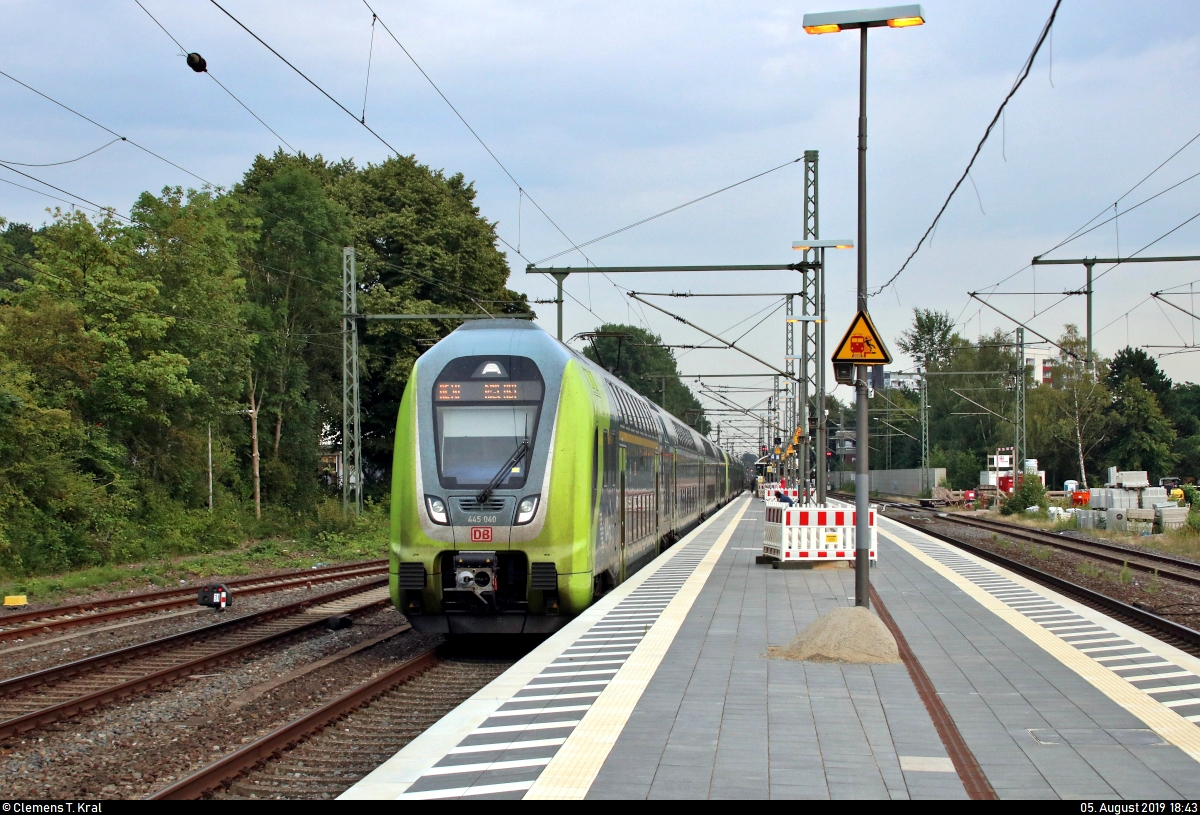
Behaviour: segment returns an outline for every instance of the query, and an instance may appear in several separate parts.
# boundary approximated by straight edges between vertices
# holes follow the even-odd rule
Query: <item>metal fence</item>
[[[917,497],[921,495],[922,472],[920,468],[907,469],[875,470],[870,471],[870,486],[871,492],[880,494]],[[839,489],[854,482],[856,473],[852,471],[831,471],[828,476],[830,489]],[[946,468],[928,468],[928,484],[935,486],[941,484],[947,477]]]

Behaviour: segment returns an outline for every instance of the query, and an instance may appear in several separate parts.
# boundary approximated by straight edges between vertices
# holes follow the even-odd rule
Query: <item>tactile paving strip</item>
[[[957,552],[945,544],[918,536],[906,536],[904,542],[951,570],[1123,679],[1191,722],[1200,724],[1200,676],[1131,641],[1113,630],[1081,615]]]
[[[568,648],[410,786],[400,799],[440,799],[483,796],[519,798],[529,789],[713,546],[712,539],[700,538],[686,545],[668,562],[582,634]]]

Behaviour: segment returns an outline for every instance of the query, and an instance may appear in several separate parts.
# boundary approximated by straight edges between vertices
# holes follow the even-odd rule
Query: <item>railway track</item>
[[[1047,531],[1043,531],[995,520],[938,511],[917,504],[895,503],[886,505],[935,516],[939,519],[1003,535],[1011,539],[1042,545],[1047,545],[1096,560],[1146,573],[1157,573],[1160,577],[1172,579],[1189,585],[1200,587],[1200,564],[1171,555],[1099,540],[1082,540]]]
[[[316,626],[335,616],[380,606],[390,601],[385,576],[274,608],[98,655],[0,682],[0,739],[79,714],[115,700],[172,681],[265,644]]]
[[[927,528],[924,524],[889,513],[887,517],[891,520],[919,530],[925,534],[1016,572],[1119,620],[1136,629],[1156,637],[1194,656],[1200,656],[1200,632],[1143,609],[1138,608],[1000,554]]]
[[[4,641],[126,617],[147,614],[195,605],[199,587],[184,587],[136,594],[104,600],[64,605],[33,611],[0,613],[0,641]],[[240,578],[224,581],[239,597],[295,588],[307,585],[332,582],[386,573],[388,560],[373,560],[363,562],[306,570],[299,570],[268,576]]]
[[[186,800],[204,797],[243,798],[329,799],[343,792],[507,668],[508,664],[471,662],[440,658],[434,648],[367,682],[148,797],[154,800]]]

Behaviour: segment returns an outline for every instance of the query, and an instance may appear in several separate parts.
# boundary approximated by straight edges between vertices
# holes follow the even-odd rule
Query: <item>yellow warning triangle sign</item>
[[[888,364],[892,362],[892,358],[866,311],[859,311],[832,356],[833,362],[852,362],[860,364]]]

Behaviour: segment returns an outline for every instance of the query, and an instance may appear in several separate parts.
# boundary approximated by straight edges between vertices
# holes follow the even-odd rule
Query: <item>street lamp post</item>
[[[858,180],[857,302],[859,312],[867,313],[866,157],[867,143],[866,91],[867,87],[867,34],[870,27],[904,28],[924,24],[924,11],[919,3],[881,8],[807,14],[803,17],[803,26],[808,34],[823,34],[855,29],[860,29],[860,56],[858,139]],[[857,365],[855,369],[856,399],[856,562],[856,605],[869,608],[869,558],[870,542],[869,519],[869,439],[867,365]]]

